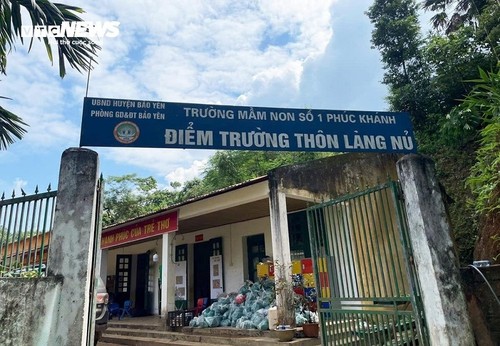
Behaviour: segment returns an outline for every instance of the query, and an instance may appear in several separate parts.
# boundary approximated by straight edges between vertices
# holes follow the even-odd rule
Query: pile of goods
[[[248,329],[269,330],[269,325],[268,314],[269,308],[275,305],[275,288],[274,281],[267,278],[255,283],[247,282],[241,287],[237,293],[223,294],[218,297],[217,301],[205,309],[200,316],[193,318],[189,325],[192,327],[204,328],[223,327],[234,327],[244,329]],[[306,315],[309,311],[304,312],[299,304],[296,310],[296,322],[299,327],[310,318]]]

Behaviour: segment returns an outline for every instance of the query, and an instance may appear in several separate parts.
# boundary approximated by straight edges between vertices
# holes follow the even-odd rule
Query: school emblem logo
[[[134,142],[139,137],[140,131],[138,127],[135,123],[128,121],[124,121],[116,125],[114,129],[114,136],[117,141],[124,144],[129,144]]]

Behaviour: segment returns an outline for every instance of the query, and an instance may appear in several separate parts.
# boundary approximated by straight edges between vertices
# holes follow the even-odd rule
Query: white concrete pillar
[[[291,269],[291,261],[289,237],[288,226],[286,201],[286,197],[285,193],[279,190],[279,185],[274,175],[270,172],[269,177],[270,220],[273,254],[273,258],[275,266],[274,274],[276,283],[282,280],[292,282]],[[286,292],[280,292],[277,289],[277,297],[276,301],[278,310],[278,316],[282,316],[280,323],[295,325],[295,320],[293,316],[295,316],[294,307],[283,304],[283,300],[287,299]],[[285,296],[280,295],[285,294]]]
[[[270,219],[272,243],[273,255],[273,261],[285,266],[287,268],[286,273],[291,279],[291,259],[289,238],[287,214],[286,197],[285,193],[279,190],[278,186],[270,174],[269,184],[270,188],[269,196],[270,206]],[[278,278],[279,273],[275,273],[276,278]]]
[[[95,282],[95,272],[100,270],[93,267],[99,256],[94,250],[101,233],[96,234],[96,210],[98,174],[98,157],[96,152],[87,149],[77,148],[71,148],[64,151],[61,162],[57,199],[54,218],[54,227],[51,235],[48,259],[48,276],[57,276],[62,277],[63,281],[55,325],[51,333],[51,345],[85,345],[89,342],[93,342],[93,318],[95,295],[89,294]]]
[[[475,344],[466,304],[460,280],[459,268],[450,234],[450,229],[443,201],[432,161],[419,155],[412,154],[404,157],[397,162],[398,174],[403,191],[409,228],[410,239],[413,249],[414,260],[420,285],[425,314],[431,345],[442,346],[469,346]]]
[[[164,233],[162,237],[162,256],[161,260],[162,266],[162,279],[161,302],[161,315],[167,318],[167,312],[175,310],[175,261],[174,263],[175,255],[175,247],[173,243],[175,232]]]

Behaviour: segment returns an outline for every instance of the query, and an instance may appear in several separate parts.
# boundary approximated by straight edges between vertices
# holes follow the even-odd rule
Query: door
[[[196,302],[198,298],[204,297],[209,298],[210,296],[210,262],[211,250],[212,250],[210,240],[205,242],[197,243],[194,244],[194,267],[193,265],[194,273],[194,301]]]
[[[304,258],[311,258],[311,253],[309,236],[308,232],[307,215],[306,211],[301,211],[288,214],[288,220],[289,236],[290,248],[292,260],[298,260]]]
[[[194,301],[196,302],[198,298],[208,298],[210,301],[211,295],[211,279],[210,256],[222,256],[223,253],[222,248],[222,238],[218,237],[205,242],[197,243],[194,244]],[[223,274],[222,277],[221,275],[223,282]],[[223,264],[221,266],[223,269]],[[224,284],[222,283],[222,288]]]
[[[137,316],[140,316],[149,314],[149,308],[150,308],[148,300],[149,300],[148,292],[149,274],[149,261],[150,257],[148,252],[143,254],[139,254],[137,258],[137,269],[136,282],[135,307],[135,312]]]
[[[257,264],[262,261],[263,258],[266,257],[265,246],[265,241],[264,234],[258,234],[260,235],[251,236],[247,237],[247,246],[248,262],[248,266],[249,280],[254,282],[258,279],[257,272]]]
[[[115,302],[122,306],[124,301],[130,299],[130,283],[131,271],[132,255],[117,255],[116,268],[116,278],[115,282],[116,286],[115,291],[116,293]]]
[[[187,278],[187,244],[185,244],[176,246],[175,251],[175,263],[176,267],[175,272],[175,307],[180,310],[184,310],[188,307],[187,300],[187,289],[188,285]]]

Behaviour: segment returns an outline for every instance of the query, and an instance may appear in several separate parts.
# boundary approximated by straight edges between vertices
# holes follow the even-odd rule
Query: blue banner
[[[387,152],[410,153],[417,150],[411,122],[408,113],[388,112],[300,109],[194,104],[99,98],[85,98],[84,102],[80,146],[131,147],[212,149],[236,150],[353,152]]]

